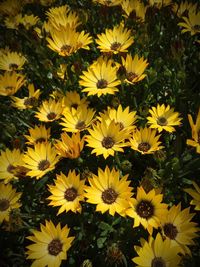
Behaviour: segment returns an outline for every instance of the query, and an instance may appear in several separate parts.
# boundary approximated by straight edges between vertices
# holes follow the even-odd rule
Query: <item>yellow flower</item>
[[[40,4],[44,6],[49,6],[53,4],[56,0],[40,0]]]
[[[0,183],[0,223],[2,223],[5,219],[5,221],[9,221],[9,216],[11,211],[20,207],[21,205],[19,201],[20,198],[22,193],[17,193],[15,189],[13,189],[11,184],[4,185],[3,183]]]
[[[106,6],[115,6],[120,5],[120,4],[122,0],[93,0],[94,3],[98,3]]]
[[[30,170],[27,173],[27,175],[32,177],[36,177],[36,179],[40,179],[42,177],[47,173],[55,168],[56,163],[59,161],[60,157],[57,155],[56,150],[54,147],[52,147],[50,143],[36,143],[33,149],[28,147],[27,153],[23,156],[24,166]]]
[[[126,214],[132,218],[134,218],[134,223],[133,227],[137,227],[141,224],[142,224],[144,228],[148,230],[148,231],[151,236],[153,232],[153,228],[157,228],[156,229],[160,226],[160,222],[161,218],[165,216],[167,212],[167,204],[161,203],[163,199],[163,195],[158,192],[156,193],[155,189],[150,190],[148,193],[145,192],[142,186],[141,186],[137,188],[137,193],[136,198],[131,199],[130,204],[131,208],[129,208],[126,212]]]
[[[125,143],[125,139],[128,138],[129,133],[123,130],[120,130],[120,125],[115,123],[114,119],[108,126],[105,121],[99,122],[97,122],[96,126],[94,123],[93,125],[93,129],[88,129],[88,132],[91,134],[86,136],[87,146],[93,148],[92,152],[90,153],[96,153],[97,156],[102,155],[106,159],[109,155],[114,156],[115,152],[117,151],[122,152],[124,151],[122,147],[124,147],[128,145]]]
[[[66,212],[71,211],[76,213],[77,212],[81,213],[82,209],[80,202],[80,201],[84,201],[84,186],[85,180],[80,180],[80,175],[76,174],[75,170],[71,171],[71,169],[66,177],[62,172],[60,175],[56,175],[55,185],[49,185],[49,190],[51,194],[52,195],[47,198],[48,199],[52,201],[48,204],[55,207],[60,206],[59,210],[57,214],[58,215],[65,211]]]
[[[189,11],[193,13],[195,13],[197,9],[197,5],[199,4],[196,3],[194,4],[190,2],[186,1],[182,2],[180,4],[174,3],[172,7],[172,9],[177,16],[180,17],[181,17],[183,14],[184,16],[187,11],[187,15]]]
[[[132,149],[137,151],[141,153],[142,154],[151,154],[163,148],[163,146],[160,146],[161,142],[159,141],[160,135],[156,135],[156,130],[153,130],[145,127],[145,128],[136,129],[133,133],[131,138],[129,139],[130,141],[130,145]]]
[[[72,108],[73,108],[77,109],[79,106],[83,106],[83,105],[87,106],[89,104],[86,97],[81,98],[79,94],[75,91],[68,91],[62,99],[62,102],[65,109],[63,110],[72,110]]]
[[[159,133],[164,130],[171,133],[171,132],[175,131],[175,128],[172,126],[180,126],[182,118],[179,118],[179,114],[178,112],[174,112],[174,108],[171,108],[169,105],[165,106],[165,104],[159,105],[158,103],[157,107],[151,107],[153,108],[149,110],[149,114],[150,112],[151,116],[147,117],[148,122],[146,123],[150,124],[150,128],[154,128],[158,130]]]
[[[63,109],[61,102],[55,100],[50,98],[51,99],[43,101],[41,106],[38,108],[38,112],[36,112],[35,117],[37,118],[41,121],[46,122],[51,122],[60,119],[61,115],[62,115]]]
[[[16,15],[19,14],[22,9],[23,5],[21,1],[17,0],[3,0],[5,1],[1,2],[0,7],[0,14],[4,14],[9,16],[11,17]]]
[[[29,15],[24,15],[20,20],[20,24],[22,24],[26,29],[27,30],[31,29],[30,28],[38,23],[39,19],[38,17],[33,15],[33,14]]]
[[[92,109],[91,109],[84,105],[80,106],[77,109],[73,108],[70,110],[65,109],[63,113],[63,117],[61,118],[63,122],[60,123],[60,125],[64,126],[63,130],[69,132],[77,132],[82,131],[86,129],[92,124],[95,111]]]
[[[136,19],[141,20],[139,21],[144,22],[145,20],[145,16],[147,8],[143,3],[138,0],[123,0],[121,4],[122,8],[125,13],[125,17],[129,17],[133,16],[134,18],[136,15]]]
[[[26,62],[26,58],[22,55],[20,53],[14,52],[7,52],[7,53],[0,56],[0,69],[2,70],[11,71],[16,70],[20,70],[22,69],[25,62]]]
[[[48,142],[50,138],[50,128],[48,129],[43,125],[37,126],[36,124],[34,128],[32,128],[28,129],[29,133],[29,135],[24,135],[24,137],[29,141],[25,143],[27,144],[32,145],[38,144],[36,143]]]
[[[4,96],[8,96],[13,95],[23,86],[26,81],[25,78],[25,76],[17,73],[15,72],[6,71],[3,75],[0,75],[0,95]]]
[[[133,36],[132,35],[131,30],[126,29],[121,23],[119,26],[114,26],[114,28],[112,29],[107,29],[106,28],[105,33],[99,34],[97,35],[98,39],[95,40],[98,45],[97,48],[99,48],[101,52],[110,52],[116,54],[120,52],[125,52],[129,51],[126,49],[131,46],[133,44],[134,40]]]
[[[147,243],[147,241],[143,239],[139,240],[141,241],[141,247],[139,246],[134,246],[136,252],[137,252],[138,256],[133,258],[133,262],[137,264],[136,266],[141,267],[159,267],[166,267],[164,266],[173,267],[178,267],[181,260],[181,257],[178,255],[179,251],[179,247],[173,247],[168,239],[164,240],[162,238],[160,234],[161,233],[157,233],[156,237],[154,240],[152,236],[149,237],[149,241]]]
[[[188,117],[192,132],[192,139],[187,139],[187,145],[191,145],[190,146],[196,147],[196,152],[200,154],[200,107],[197,115],[196,121],[195,125],[192,118],[193,117],[189,114],[188,113]]]
[[[19,23],[20,25],[20,21],[22,17],[22,15],[20,14],[18,14],[15,16],[10,17],[10,16],[5,18],[4,22],[5,26],[9,29],[18,29]]]
[[[195,214],[194,213],[190,213],[190,208],[185,208],[185,209],[181,211],[181,204],[180,202],[177,206],[173,206],[169,209],[167,214],[161,218],[162,228],[163,235],[168,239],[172,240],[171,241],[172,246],[179,246],[182,254],[187,254],[191,255],[191,252],[188,246],[189,245],[195,245],[195,242],[192,240],[199,235],[196,233],[200,230],[197,227],[197,223],[191,221]]]
[[[150,6],[154,6],[160,9],[165,6],[167,6],[171,4],[172,3],[171,0],[150,0],[148,1]]]
[[[121,81],[117,79],[117,75],[118,67],[114,65],[112,60],[108,60],[101,58],[100,58],[91,65],[89,67],[87,71],[83,71],[83,75],[80,76],[81,80],[80,79],[79,84],[84,87],[86,87],[81,91],[83,92],[87,92],[88,96],[93,95],[97,95],[99,98],[101,95],[110,94],[114,94],[119,91],[117,87],[115,87],[122,83],[121,82]]]
[[[129,107],[127,107],[123,110],[121,105],[119,105],[117,109],[117,110],[113,108],[108,107],[107,111],[103,112],[105,113],[100,113],[100,117],[97,118],[101,121],[104,121],[109,125],[113,119],[115,122],[115,123],[120,125],[120,129],[122,130],[123,129],[130,133],[131,132],[135,129],[136,126],[134,125],[137,119],[136,112],[136,111],[129,112]]]
[[[15,171],[18,166],[23,166],[23,164],[24,164],[22,160],[23,154],[19,151],[21,150],[17,149],[11,150],[7,148],[6,150],[1,152],[0,159],[0,179],[4,179],[4,183],[8,183],[11,179],[16,178],[17,178],[17,174]]]
[[[58,31],[53,28],[50,30],[51,38],[49,37],[46,38],[48,44],[47,46],[51,49],[56,52],[61,56],[69,56],[74,53],[81,48],[85,49],[89,49],[88,45],[92,42],[92,38],[88,34],[83,31],[79,33],[75,31],[75,29],[68,27],[67,28],[63,28]]]
[[[81,140],[80,136],[80,132],[74,133],[73,133],[71,137],[65,132],[61,134],[61,140],[56,140],[56,143],[54,144],[55,148],[56,146],[57,152],[61,157],[73,159],[77,158],[80,156],[80,152],[83,150],[84,144],[84,136]]]
[[[183,27],[182,31],[181,31],[182,33],[189,32],[192,36],[196,34],[200,33],[200,12],[193,11],[189,11],[188,13],[188,17],[183,17],[181,18],[185,21],[183,22],[178,23],[179,26]]]
[[[38,89],[36,90],[33,84],[29,84],[28,87],[29,95],[28,97],[20,98],[13,96],[11,96],[12,101],[13,99],[12,106],[22,110],[25,109],[30,109],[36,106],[40,95],[41,93],[40,89]]]
[[[145,61],[143,57],[139,58],[138,55],[135,55],[134,58],[129,54],[128,53],[125,60],[122,56],[122,65],[124,66],[126,74],[126,78],[125,81],[131,84],[134,84],[142,80],[146,77],[146,73],[145,75],[144,72],[149,63],[148,64],[146,59]]]
[[[26,237],[35,243],[25,247],[29,250],[25,253],[28,255],[27,258],[28,259],[34,260],[31,266],[34,267],[52,267],[56,266],[56,267],[60,266],[62,261],[67,259],[67,252],[71,246],[71,244],[75,237],[68,237],[70,229],[66,224],[62,229],[60,223],[55,226],[52,221],[45,220],[45,225],[40,224],[40,231],[34,230],[32,232],[33,235]]]
[[[102,214],[109,210],[109,214],[113,216],[117,213],[124,217],[125,211],[129,206],[129,201],[132,195],[132,187],[129,187],[130,181],[127,181],[128,175],[120,177],[120,172],[114,169],[110,170],[107,165],[105,170],[98,168],[98,176],[93,174],[92,178],[88,178],[90,186],[85,186],[85,192],[86,190],[85,196],[88,202],[92,204],[96,204],[96,211],[100,211]]]
[[[63,28],[67,28],[69,27],[73,29],[76,29],[81,23],[77,14],[76,13],[76,12],[70,10],[70,9],[67,5],[63,5],[58,7],[53,7],[49,9],[50,10],[46,12],[47,18],[48,16],[48,21],[49,27],[52,27],[56,29],[56,30],[60,30]]]
[[[195,205],[195,209],[194,207],[195,210],[200,210],[200,188],[197,184],[196,182],[192,181],[192,183],[195,189],[191,189],[191,188],[184,189],[184,191],[188,193],[189,195],[193,197],[193,198],[190,203],[191,205]]]

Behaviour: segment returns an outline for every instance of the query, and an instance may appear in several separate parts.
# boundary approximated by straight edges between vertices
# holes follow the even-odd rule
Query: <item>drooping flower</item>
[[[28,30],[32,27],[36,25],[39,21],[39,17],[35,16],[32,14],[30,15],[24,15],[22,18],[21,16],[20,23],[21,24],[26,28],[24,29]]]
[[[189,11],[188,13],[188,17],[183,17],[181,18],[185,21],[183,22],[178,23],[179,27],[180,26],[184,28],[181,30],[182,33],[189,32],[192,36],[196,34],[200,33],[200,12],[193,11]]]
[[[38,266],[43,267],[49,266],[50,267],[56,266],[60,266],[62,261],[67,259],[67,252],[71,246],[71,244],[75,237],[68,237],[70,229],[67,225],[61,228],[60,222],[55,226],[52,221],[45,220],[45,225],[40,224],[40,231],[36,230],[32,230],[32,235],[26,238],[34,242],[35,243],[27,246],[28,251],[27,252],[27,259],[34,260],[31,266],[34,267]]]
[[[183,190],[186,192],[191,196],[192,196],[193,199],[190,202],[191,205],[195,205],[195,209],[194,207],[195,210],[200,210],[200,188],[195,181],[192,181],[192,183],[194,187],[194,189],[188,188]]]
[[[180,202],[177,206],[173,205],[168,211],[166,215],[161,218],[162,230],[164,236],[171,241],[172,246],[179,246],[180,248],[180,252],[183,254],[187,254],[191,255],[191,252],[188,246],[193,245],[195,245],[194,238],[198,237],[197,231],[198,233],[199,229],[197,226],[197,223],[191,221],[195,214],[194,213],[190,213],[190,208],[186,208],[182,210],[181,209],[181,204]]]
[[[92,204],[96,204],[96,210],[104,214],[107,210],[113,217],[117,213],[121,215],[121,216],[125,216],[125,211],[129,206],[129,201],[132,195],[132,189],[133,188],[129,187],[130,183],[131,182],[127,180],[128,174],[120,178],[120,172],[114,169],[110,170],[107,165],[105,170],[98,168],[98,176],[94,175],[88,179],[90,186],[85,186],[85,192],[86,190],[85,196],[88,202]]]
[[[170,105],[165,106],[165,104],[159,105],[158,103],[157,107],[152,107],[152,109],[149,109],[149,114],[150,112],[151,116],[147,117],[148,122],[146,123],[150,124],[150,128],[152,128],[157,129],[159,133],[164,130],[171,133],[171,132],[175,131],[174,125],[175,126],[180,126],[182,118],[179,117],[179,112],[174,112],[174,108],[171,108]]]
[[[0,183],[0,223],[2,223],[4,221],[9,221],[9,216],[11,211],[20,207],[21,205],[21,203],[19,201],[20,198],[22,193],[16,192],[16,189],[13,189],[12,185],[10,184],[4,185],[6,184]]]
[[[145,20],[145,16],[147,8],[143,3],[138,0],[122,0],[122,1],[121,5],[123,10],[125,13],[124,17],[134,17],[138,20],[142,22],[146,21]]]
[[[49,100],[45,100],[43,101],[41,106],[38,108],[38,112],[36,112],[35,117],[39,119],[40,121],[47,122],[51,122],[60,119],[61,115],[62,115],[63,109],[62,103],[51,98]]]
[[[114,155],[116,151],[120,152],[124,152],[123,147],[127,146],[125,139],[129,137],[129,133],[125,131],[120,129],[120,125],[115,123],[114,119],[108,126],[105,121],[99,122],[96,125],[94,124],[92,129],[88,129],[89,135],[86,136],[87,146],[93,148],[92,152],[90,153],[96,153],[97,156],[102,155],[106,159],[109,155],[114,156]]]
[[[18,178],[17,172],[16,171],[17,167],[22,166],[24,164],[22,159],[23,155],[19,149],[15,149],[11,150],[7,148],[6,150],[1,152],[0,159],[0,179],[3,179],[4,183],[7,183],[14,178]]]
[[[25,109],[30,109],[36,106],[38,102],[39,97],[41,93],[40,89],[35,89],[34,85],[33,84],[29,84],[28,87],[29,96],[27,97],[21,98],[13,96],[11,96],[12,101],[13,99],[12,106],[22,110]]]
[[[2,54],[0,57],[0,68],[1,70],[10,71],[17,70],[21,70],[26,61],[26,58],[21,54],[17,52],[7,52],[6,54]]]
[[[55,165],[56,165],[60,158],[57,154],[56,149],[52,147],[50,143],[46,143],[42,142],[44,143],[39,143],[35,144],[34,148],[32,148],[28,147],[28,149],[23,157],[24,165],[24,167],[28,168],[29,170],[27,173],[28,176],[37,178],[38,179],[42,178],[45,174],[55,169]]]
[[[16,73],[15,71],[11,72],[9,71],[5,71],[3,75],[0,75],[0,95],[5,96],[7,96],[14,95],[24,84],[26,82],[25,77],[24,75]]]
[[[161,146],[161,142],[159,141],[160,135],[156,135],[156,130],[153,130],[145,127],[145,128],[136,129],[133,133],[130,139],[129,138],[130,143],[130,147],[134,150],[135,150],[141,153],[142,154],[151,154],[163,148],[163,146]]]
[[[22,14],[17,14],[17,15],[10,17],[10,16],[5,18],[4,21],[4,25],[5,23],[6,28],[11,29],[18,29],[20,23],[21,17],[22,19]]]
[[[106,53],[112,53],[116,54],[120,52],[127,52],[129,47],[134,43],[134,39],[130,29],[123,28],[125,27],[121,24],[117,26],[116,27],[115,25],[113,29],[107,29],[106,28],[105,33],[99,34],[97,35],[98,39],[95,39],[96,43],[98,44],[97,48],[99,48],[101,52]]]
[[[132,132],[135,128],[136,126],[134,125],[137,119],[136,111],[133,111],[129,112],[129,106],[127,107],[123,110],[121,105],[119,105],[117,109],[117,110],[113,108],[108,107],[108,108],[104,113],[100,113],[100,117],[97,118],[101,121],[104,121],[109,125],[113,119],[115,122],[115,123],[120,125],[120,129],[122,130],[123,129],[129,132]]]
[[[163,203],[161,203],[163,199],[163,195],[155,190],[155,189],[150,190],[147,194],[141,185],[140,187],[137,188],[137,193],[136,198],[132,198],[130,202],[130,206],[131,206],[126,212],[126,214],[130,217],[134,219],[134,223],[133,227],[137,227],[141,224],[142,224],[144,228],[148,230],[148,231],[151,236],[153,232],[153,228],[157,229],[161,224],[161,218],[165,216],[167,212],[167,204]]]
[[[192,139],[187,139],[187,145],[189,145],[195,147],[196,147],[196,152],[200,154],[200,107],[197,115],[196,121],[195,125],[191,115],[189,113],[188,115],[188,119],[191,127],[192,133]]]
[[[24,137],[29,141],[25,142],[29,145],[35,145],[35,144],[44,142],[47,143],[49,141],[50,137],[50,128],[46,129],[45,125],[35,125],[35,127],[34,128],[30,128],[28,129],[29,133],[29,135],[24,135]]]
[[[125,69],[125,73],[126,79],[125,77],[125,82],[132,84],[134,84],[142,80],[146,77],[146,73],[145,75],[144,72],[149,63],[147,63],[147,59],[146,61],[143,57],[139,58],[139,57],[137,54],[133,57],[129,54],[128,53],[125,60],[122,56],[122,64]]]
[[[84,136],[81,140],[80,133],[81,132],[73,133],[71,137],[65,132],[64,131],[61,135],[61,140],[56,140],[56,142],[54,145],[57,150],[57,153],[62,157],[67,158],[74,159],[79,157],[82,150],[83,150],[84,144]]]
[[[63,117],[61,118],[63,122],[60,123],[60,125],[64,126],[63,130],[69,132],[77,132],[82,131],[86,129],[92,124],[95,112],[93,109],[89,108],[85,105],[81,105],[83,106],[79,106],[77,109],[73,108],[70,110],[65,109],[63,113]]]
[[[61,214],[63,212],[67,212],[71,210],[71,211],[76,213],[77,212],[81,213],[82,209],[80,202],[80,201],[84,201],[84,186],[85,180],[80,180],[80,174],[76,174],[75,170],[72,171],[70,170],[67,176],[62,173],[60,175],[56,175],[55,185],[49,185],[49,191],[51,194],[47,199],[52,201],[48,204],[51,206],[58,207],[60,207],[58,211],[57,215]]]
[[[149,237],[149,241],[147,241],[143,239],[139,240],[141,241],[141,246],[134,246],[136,252],[139,255],[133,258],[132,261],[138,265],[135,266],[140,267],[167,267],[165,266],[172,267],[178,267],[181,260],[181,257],[178,255],[179,251],[179,247],[173,247],[171,244],[170,240],[167,239],[163,240],[161,235],[158,232],[155,239],[151,236]]]
[[[114,94],[119,91],[117,87],[115,87],[122,83],[121,82],[121,81],[117,79],[117,74],[118,66],[114,65],[113,67],[113,62],[114,61],[101,58],[100,58],[91,65],[89,67],[87,71],[83,71],[83,75],[80,76],[80,79],[79,84],[85,88],[81,90],[83,91],[81,92],[87,92],[88,96],[93,95],[97,95],[99,98],[101,95],[110,94]]]
[[[16,15],[20,13],[23,7],[23,5],[22,1],[16,0],[3,0],[5,1],[1,2],[0,7],[0,14],[7,15],[11,17]]]

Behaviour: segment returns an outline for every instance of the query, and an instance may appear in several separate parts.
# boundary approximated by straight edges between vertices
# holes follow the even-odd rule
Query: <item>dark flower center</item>
[[[103,192],[102,191],[102,196],[101,196],[104,203],[109,204],[110,204],[114,203],[118,196],[118,195],[112,188],[108,188],[108,189]]]
[[[10,202],[6,199],[0,199],[0,211],[2,211],[2,212],[8,209],[10,205]]]
[[[7,170],[9,173],[13,173],[16,167],[15,167],[11,164],[9,164],[7,168]]]
[[[108,83],[105,79],[101,79],[100,81],[99,79],[96,85],[97,87],[98,88],[102,89],[107,87]]]
[[[116,51],[121,47],[121,43],[117,42],[113,42],[115,43],[112,43],[110,48],[112,48],[110,49]]]
[[[146,152],[151,148],[150,144],[146,142],[143,142],[138,145],[138,149],[141,151]]]
[[[48,247],[48,251],[50,255],[56,256],[62,251],[62,247],[63,245],[59,239],[54,239],[49,243]]]
[[[47,116],[48,120],[52,120],[56,118],[56,114],[54,112],[50,112]]]
[[[21,178],[25,177],[27,173],[29,170],[29,169],[23,166],[17,166],[15,169],[15,176],[19,178]]]
[[[60,52],[64,54],[64,55],[68,55],[71,49],[71,46],[69,45],[64,45],[60,48]]]
[[[5,89],[9,91],[11,91],[15,88],[12,86],[6,86]]]
[[[102,146],[108,149],[108,148],[112,148],[115,143],[112,137],[104,137],[101,143],[102,143]]]
[[[18,67],[18,65],[13,63],[14,64],[9,64],[9,69],[12,70],[16,70]]]
[[[200,25],[195,25],[191,28],[195,31],[200,31]]]
[[[79,130],[83,130],[86,126],[84,121],[80,121],[76,124],[75,128]]]
[[[145,200],[143,200],[139,202],[136,207],[136,211],[139,216],[143,218],[147,219],[151,218],[154,213],[154,206],[150,203],[152,202]]]
[[[132,72],[128,72],[130,73],[126,73],[126,77],[128,81],[132,82],[134,79],[138,77],[138,75]]]
[[[41,143],[46,141],[47,140],[43,137],[41,137],[35,140],[37,141],[34,142],[38,143]]]
[[[42,171],[46,170],[48,167],[49,169],[50,163],[48,160],[41,160],[38,165],[38,169]]]
[[[164,260],[160,257],[156,257],[152,260],[151,265],[151,267],[166,267],[166,264]]]
[[[178,231],[176,227],[176,225],[175,227],[172,223],[169,223],[165,224],[163,228],[164,232],[164,233],[167,237],[171,239],[175,239],[178,233]]]
[[[31,97],[24,100],[24,105],[27,106],[35,106],[37,102],[37,99],[35,97]]]
[[[124,128],[124,126],[122,122],[118,122],[115,124],[120,126],[120,130],[123,130]]]
[[[65,192],[64,196],[67,201],[73,201],[75,198],[76,200],[76,198],[78,194],[77,195],[77,190],[76,189],[72,187],[73,188],[68,188]]]
[[[75,103],[71,105],[71,108],[73,108],[77,109],[78,105],[79,104]]]
[[[158,117],[157,122],[158,124],[162,126],[166,126],[168,123],[166,118],[164,117]]]

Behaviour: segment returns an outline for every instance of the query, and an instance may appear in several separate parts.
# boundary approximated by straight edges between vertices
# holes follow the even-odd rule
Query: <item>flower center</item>
[[[64,45],[60,48],[60,52],[64,54],[64,55],[68,55],[71,49],[71,46],[69,45]]]
[[[126,77],[128,81],[132,82],[134,79],[138,77],[138,75],[132,72],[128,72],[130,73],[126,73]]]
[[[151,267],[166,267],[166,264],[164,260],[160,257],[156,257],[152,260],[151,265]]]
[[[112,48],[110,49],[116,51],[121,47],[121,43],[117,42],[113,42],[115,43],[112,43],[110,48]]]
[[[27,106],[32,106],[36,105],[37,99],[35,97],[31,97],[24,100],[24,105]]]
[[[16,167],[15,167],[11,164],[9,164],[7,168],[7,172],[12,173],[13,173]]]
[[[112,148],[115,143],[112,137],[104,137],[101,143],[102,143],[102,146],[108,149],[108,148]]]
[[[96,85],[98,89],[99,88],[102,89],[107,87],[108,83],[105,79],[101,79],[99,80],[98,81]]]
[[[151,203],[151,202],[146,200],[142,200],[141,203],[140,201],[136,207],[136,211],[139,216],[143,218],[148,219],[154,214],[154,207]]]
[[[71,106],[71,108],[73,108],[77,109],[78,108],[78,104],[77,103],[73,103]]]
[[[167,237],[171,239],[175,239],[178,233],[177,227],[175,226],[171,223],[168,223],[164,225],[163,230],[164,228],[164,233]]]
[[[59,239],[54,239],[49,243],[48,247],[48,251],[50,255],[56,256],[62,251],[62,247],[63,245]]]
[[[12,70],[16,70],[18,67],[18,65],[14,63],[10,64],[9,65],[9,69]]]
[[[164,117],[158,117],[157,122],[158,124],[162,126],[166,126],[168,123],[166,118]]]
[[[11,91],[15,88],[12,86],[7,86],[4,88],[8,91]]]
[[[10,202],[6,199],[0,199],[0,211],[2,212],[8,209],[10,205]]]
[[[75,128],[79,130],[83,130],[86,126],[84,121],[80,121],[76,124]]]
[[[67,201],[73,201],[75,198],[76,200],[76,198],[78,194],[77,195],[77,190],[76,189],[72,187],[73,188],[68,188],[65,192],[64,196]]]
[[[118,195],[112,188],[108,188],[108,189],[103,192],[102,191],[102,196],[101,196],[104,203],[109,204],[110,204],[114,203],[118,196]]]
[[[50,163],[48,160],[41,160],[38,165],[38,169],[42,171],[46,170],[48,167],[49,169]]]
[[[200,31],[200,25],[195,25],[191,28],[195,31]]]
[[[54,112],[50,112],[47,116],[48,120],[54,120],[56,118],[56,114]]]
[[[120,126],[120,130],[123,130],[124,128],[124,126],[122,122],[115,122],[117,123],[115,124]]]
[[[41,137],[35,140],[37,141],[34,142],[38,143],[41,143],[46,141],[47,140],[43,137]]]
[[[145,152],[146,152],[152,147],[148,144],[150,143],[144,142],[143,142],[139,144],[138,147],[139,150]]]

